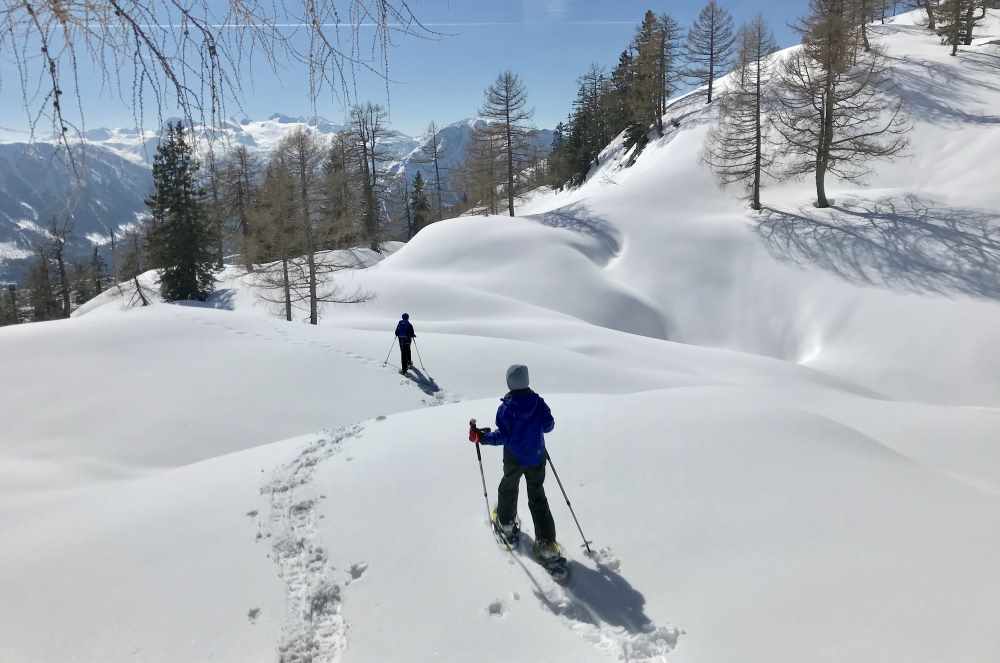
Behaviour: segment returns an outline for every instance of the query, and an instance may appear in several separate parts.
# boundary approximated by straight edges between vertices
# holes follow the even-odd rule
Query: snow
[[[995,114],[1000,92],[975,58],[1000,56],[996,45],[965,47],[957,60],[905,15],[872,31],[883,35],[902,73],[898,87],[915,123],[909,157],[879,164],[865,185],[833,182],[834,209],[814,210],[808,180],[766,187],[767,215],[750,214],[734,189],[719,190],[699,159],[711,112],[691,98],[677,100],[668,113],[682,120],[626,170],[618,140],[585,186],[571,192],[538,191],[520,204],[519,217],[462,218],[431,225],[405,246],[346,254],[357,267],[336,274],[339,284],[375,294],[366,304],[324,306],[319,327],[282,321],[254,295],[253,277],[229,267],[207,304],[134,306],[115,288],[80,308],[71,320],[0,328],[0,366],[9,389],[0,400],[0,588],[0,661],[89,661],[669,661],[676,663],[843,661],[991,661],[1000,658],[995,620],[1000,514],[1000,315],[995,257],[1000,208]],[[474,450],[465,438],[468,418],[489,423],[504,389],[504,369],[525,362],[557,419],[547,445],[596,557],[588,559],[552,473],[545,485],[573,576],[567,588],[555,585],[527,555],[509,556],[490,536]],[[404,309],[416,325],[419,373],[408,379],[395,373],[391,329]],[[483,465],[491,496],[500,477],[500,450],[487,447]],[[524,496],[519,509],[528,535],[532,530]]]
[[[51,237],[51,232],[34,221],[27,219],[21,219],[14,222],[14,223],[20,230],[25,231],[46,237]],[[22,202],[21,205],[30,209],[30,206]]]
[[[30,132],[21,129],[17,129],[3,126],[0,126],[0,143],[19,142],[24,142],[30,138]]]
[[[14,260],[23,259],[31,256],[32,255],[31,251],[19,246],[13,242],[0,242],[0,260]]]
[[[32,206],[22,201],[18,203],[24,208],[31,214],[34,221],[38,221],[38,214],[36,210]],[[29,223],[28,221],[24,223]]]
[[[84,142],[94,145],[99,145],[130,162],[142,165],[150,165],[155,149],[149,149],[149,141],[156,141],[157,133],[148,130],[141,133],[133,129],[116,129],[100,128],[82,132],[78,137]],[[51,134],[34,134],[30,131],[0,127],[0,143],[28,143],[37,142],[58,143],[57,138]]]
[[[322,118],[314,120],[276,114],[265,120],[234,119],[224,122],[219,128],[208,129],[198,126],[199,140],[198,149],[205,154],[210,148],[227,150],[243,144],[253,152],[265,154],[273,150],[282,139],[294,131],[300,129],[316,133],[323,138],[345,128]],[[102,147],[133,163],[151,166],[160,133],[145,129],[141,131],[125,128],[102,128],[84,131],[79,137],[88,144]],[[417,145],[417,140],[397,132],[389,132],[383,142],[385,147],[395,154],[403,155],[414,150]],[[32,137],[29,132],[0,128],[0,143],[24,143],[33,138],[45,142],[53,142],[53,138],[42,136]],[[214,143],[209,145],[209,133]]]

